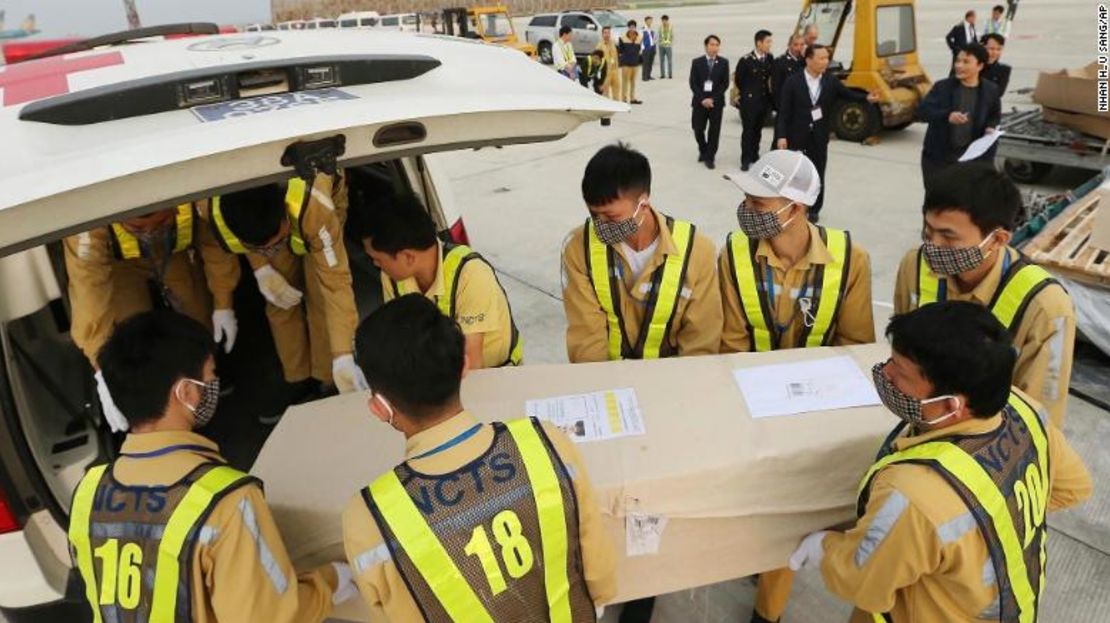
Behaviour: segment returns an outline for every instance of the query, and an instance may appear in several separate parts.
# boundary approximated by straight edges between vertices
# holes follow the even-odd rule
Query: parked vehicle
[[[338,27],[342,29],[365,29],[376,28],[380,20],[380,16],[378,12],[374,11],[365,11],[361,12],[352,12],[341,14],[338,18]]]
[[[572,30],[572,43],[576,56],[584,57],[592,52],[601,41],[601,29],[606,26],[610,27],[614,38],[621,37],[627,28],[628,18],[612,10],[592,10],[537,14],[531,19],[525,31],[525,40],[536,47],[540,60],[546,64],[553,64],[552,50],[560,29],[564,26],[570,26]]]
[[[381,16],[379,23],[379,28],[387,30],[396,30],[404,32],[419,32],[421,29],[421,20],[417,13],[406,13]]]
[[[337,28],[337,20],[326,18],[316,18],[307,21],[305,25],[305,29],[310,30],[333,28]]]

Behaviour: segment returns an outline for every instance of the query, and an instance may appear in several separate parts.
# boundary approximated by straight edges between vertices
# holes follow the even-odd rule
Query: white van
[[[305,30],[313,30],[320,29],[337,28],[338,23],[336,19],[322,18],[318,17],[305,22]]]
[[[380,16],[378,12],[374,11],[364,11],[362,12],[352,12],[341,14],[338,18],[338,27],[342,29],[369,29],[378,27]]]
[[[247,26],[242,30],[245,32],[257,32],[272,31],[276,30],[275,26],[271,24],[265,24],[255,23]]]
[[[419,32],[421,29],[421,18],[415,13],[407,13],[403,14],[382,15],[379,22],[379,28],[386,30],[396,30],[404,32]]]
[[[0,616],[9,622],[90,619],[77,575],[72,571],[65,532],[72,490],[89,466],[113,459],[121,442],[106,431],[88,363],[70,339],[67,278],[59,240],[65,236],[221,193],[290,178],[294,171],[281,161],[292,145],[326,146],[347,174],[352,194],[413,193],[421,197],[445,235],[460,240],[466,233],[452,212],[450,191],[431,154],[490,146],[558,140],[582,124],[628,108],[562,79],[513,50],[436,37],[367,36],[364,32],[316,31],[238,34],[161,40],[67,54],[67,62],[87,61],[86,69],[31,95],[6,93],[8,105],[0,107],[0,133],[6,145],[0,152],[0,336]],[[249,468],[265,437],[248,413],[271,392],[243,375],[206,432],[216,438],[234,466]],[[250,326],[266,327],[263,316],[242,317],[235,352],[254,368],[278,367],[271,343],[255,351],[243,334]],[[498,97],[492,98],[474,72],[503,77]],[[374,276],[356,277],[354,289],[381,290]],[[258,296],[247,271],[244,292]]]

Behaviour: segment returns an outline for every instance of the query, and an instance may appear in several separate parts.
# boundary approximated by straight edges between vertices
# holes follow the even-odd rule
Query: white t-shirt
[[[642,250],[637,251],[624,242],[620,243],[625,258],[628,262],[635,280],[640,279],[656,251],[659,244],[658,236],[654,241]]]

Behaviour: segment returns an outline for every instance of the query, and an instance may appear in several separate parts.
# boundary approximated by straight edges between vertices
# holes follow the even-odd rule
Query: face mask
[[[387,422],[388,425],[393,426],[395,414],[394,410],[390,403],[380,394],[372,393],[372,400],[377,400],[383,408],[385,408],[389,414]]]
[[[993,230],[981,243],[975,246],[962,248],[942,247],[936,245],[929,241],[924,241],[923,250],[926,261],[933,272],[940,276],[949,276],[969,271],[979,267],[985,259],[982,248],[993,236],[997,230]]]
[[[598,239],[603,243],[610,246],[618,244],[633,236],[638,230],[643,218],[636,218],[645,202],[641,201],[630,218],[619,221],[601,221],[596,216],[592,218]]]
[[[183,379],[183,381],[202,387],[201,397],[196,406],[191,405],[178,395],[178,400],[194,414],[195,428],[202,428],[211,421],[215,414],[219,398],[220,382],[218,377],[207,383],[191,379]]]
[[[936,397],[925,400],[919,400],[902,392],[886,376],[883,372],[886,362],[880,362],[873,367],[872,371],[874,383],[878,394],[884,406],[898,417],[916,428],[922,425],[934,426],[954,416],[958,412],[953,411],[939,418],[929,421],[923,420],[922,406],[955,397],[959,410],[959,397],[948,395]]]
[[[774,238],[781,234],[789,223],[796,217],[792,217],[784,223],[779,221],[778,215],[793,206],[795,202],[791,202],[779,210],[772,212],[762,212],[749,209],[745,201],[741,203],[737,210],[737,217],[742,232],[749,238],[758,240]]]

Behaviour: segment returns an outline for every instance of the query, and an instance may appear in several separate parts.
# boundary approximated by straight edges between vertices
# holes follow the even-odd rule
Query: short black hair
[[[992,40],[996,42],[1001,46],[1005,46],[1006,38],[1002,35],[998,33],[989,33],[984,35],[980,39],[980,44],[984,46],[988,43],[987,42]]]
[[[279,233],[286,212],[283,189],[275,183],[227,194],[220,197],[220,209],[227,227],[241,240],[248,245],[257,246],[264,245]]]
[[[592,53],[593,56],[604,58],[604,53],[603,51],[599,49],[595,49]]]
[[[372,239],[372,245],[376,251],[394,255],[403,250],[425,250],[437,244],[437,227],[420,199],[410,193],[396,198],[384,205],[375,207],[356,205],[351,206],[349,232],[359,240]]]
[[[611,30],[611,26],[609,25],[604,25],[601,30],[603,31],[607,30]]]
[[[587,206],[593,207],[605,205],[617,199],[624,193],[650,193],[652,175],[649,161],[646,156],[623,143],[602,147],[588,162],[582,180],[581,186],[583,198]]]
[[[919,366],[927,379],[934,385],[935,395],[961,394],[967,397],[967,406],[977,417],[988,418],[1000,411],[1007,404],[1016,358],[1011,335],[985,306],[966,301],[948,301],[924,305],[916,310],[893,316],[885,332],[894,352],[906,357]]]
[[[627,22],[626,27],[630,27],[629,28],[637,26],[637,24],[636,20],[632,19]]]
[[[711,34],[704,38],[703,46],[708,46],[709,42],[715,40],[719,44],[721,43],[721,39],[715,34]]]
[[[566,34],[568,34],[572,33],[573,29],[569,26],[564,25],[560,27],[559,31],[559,35],[560,37]]]
[[[986,65],[989,58],[989,55],[983,45],[977,42],[971,42],[961,47],[959,51],[971,56],[973,56],[978,60],[980,65]]]
[[[661,17],[662,20],[668,20],[669,22],[669,15],[665,14],[664,13]]]
[[[989,164],[981,163],[956,163],[942,170],[926,191],[922,213],[952,211],[965,212],[984,236],[997,228],[1013,230],[1024,206],[1019,190],[1009,178]]]
[[[161,309],[136,314],[118,324],[97,355],[97,362],[115,404],[133,428],[139,424],[156,421],[164,415],[174,385],[182,378],[201,380],[205,363],[216,352],[211,332],[196,320],[169,310]]]
[[[458,400],[465,357],[465,340],[462,332],[454,320],[443,315],[435,304],[421,294],[408,294],[387,302],[362,321],[356,330],[354,347],[356,360],[372,390],[381,394],[392,404],[416,420],[435,416],[439,410]]]
[[[650,15],[646,15],[644,19],[645,21],[654,18]]]
[[[992,9],[993,12],[1004,13],[1006,8],[1002,5],[995,5]]]
[[[828,47],[822,44],[816,43],[807,47],[804,54],[804,58],[807,59],[813,58],[814,54],[819,50],[826,49]]]
[[[768,30],[762,29],[755,33],[754,38],[755,43],[759,43],[769,37],[772,37],[772,33]]]
[[[976,12],[973,10],[968,10],[965,14],[965,19],[976,15]]]

